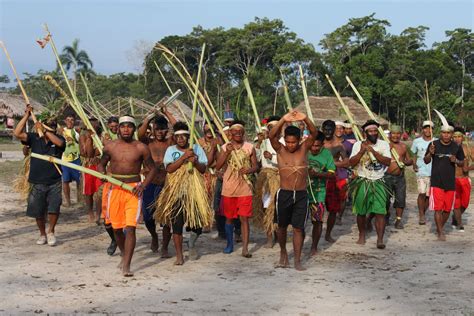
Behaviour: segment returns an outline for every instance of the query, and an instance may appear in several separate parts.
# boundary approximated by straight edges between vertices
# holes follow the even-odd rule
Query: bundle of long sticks
[[[351,87],[366,111],[368,113],[370,118],[376,121],[376,117],[375,116],[362,97],[357,89],[352,82],[348,76],[345,77]],[[395,148],[391,148],[391,152],[399,168],[402,169],[405,167],[404,163],[401,161],[398,153]],[[388,143],[391,143],[383,130],[381,126],[379,126],[378,129],[379,133],[384,140]]]
[[[290,111],[291,111],[293,107],[292,106],[289,94],[288,87],[287,85],[282,71],[280,67],[279,70],[281,77],[283,87],[284,91],[284,95],[287,106],[287,110]]]
[[[305,82],[303,70],[301,65],[299,65],[300,81],[301,84],[304,97],[304,101],[308,117],[314,125],[315,122],[312,113],[312,111],[310,106],[308,97],[307,93],[306,84]]]

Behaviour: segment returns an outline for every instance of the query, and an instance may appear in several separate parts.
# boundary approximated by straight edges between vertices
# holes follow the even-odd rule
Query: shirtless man
[[[280,188],[277,193],[276,200],[276,217],[278,224],[278,240],[280,247],[280,259],[277,267],[289,268],[288,256],[286,245],[288,224],[292,224],[293,230],[294,265],[296,270],[301,271],[305,270],[301,263],[301,255],[304,238],[304,229],[308,213],[308,195],[307,191],[308,165],[307,154],[313,144],[317,134],[317,130],[314,125],[305,114],[295,111],[293,111],[283,116],[271,130],[269,136],[273,148],[276,152],[277,156],[280,179]],[[281,144],[279,140],[283,126],[288,122],[292,122],[298,120],[303,120],[310,132],[310,134],[304,143],[300,143],[302,136],[299,128],[291,125],[285,128],[284,133],[285,145]]]
[[[404,171],[406,169],[401,169],[393,158],[384,176],[384,180],[393,197],[395,198],[393,205],[396,211],[396,220],[394,225],[396,229],[403,229],[402,218],[403,213],[406,203],[406,183]],[[395,149],[399,156],[400,161],[406,166],[410,166],[413,165],[413,159],[410,158],[407,145],[401,142],[402,131],[400,126],[396,125],[391,125],[389,138],[390,142],[390,147]],[[387,226],[390,215],[389,211],[390,207],[390,198],[387,198]]]
[[[166,151],[169,146],[173,145],[173,141],[172,137],[167,138],[169,126],[168,121],[172,124],[176,123],[175,119],[172,115],[166,108],[162,107],[162,111],[166,118],[161,115],[152,114],[146,117],[138,130],[138,139],[143,143],[147,144],[157,169],[156,175],[152,180],[149,186],[144,190],[143,197],[143,217],[146,227],[152,238],[150,249],[154,253],[158,252],[159,244],[158,235],[156,231],[156,224],[153,216],[155,209],[155,202],[158,198],[165,182],[166,175],[166,171],[163,164],[163,159]],[[162,258],[170,258],[168,251],[168,246],[171,239],[171,230],[168,225],[164,225],[162,230],[163,236],[161,255]],[[154,116],[152,133],[154,137],[152,139],[147,136],[147,129]],[[145,175],[149,173],[149,170],[145,169]]]
[[[115,238],[122,255],[120,266],[123,276],[128,277],[133,276],[130,270],[130,266],[136,242],[136,237],[135,232],[141,208],[141,197],[144,190],[156,176],[157,170],[148,147],[142,143],[133,139],[133,137],[136,127],[135,119],[130,116],[123,116],[119,118],[119,139],[107,143],[103,150],[103,154],[98,167],[99,172],[105,173],[107,164],[110,162],[109,169],[111,176],[128,184],[134,187],[133,193],[114,185],[110,185],[108,192],[108,203],[106,207],[106,219],[109,220],[114,230]],[[140,173],[142,163],[149,171],[149,172],[142,184],[141,182]]]
[[[93,132],[100,135],[100,128],[97,119],[91,118],[90,121],[95,131],[88,130],[84,130],[79,137],[79,142],[80,154],[83,160],[84,167],[96,171],[100,158],[99,159],[100,154],[99,150],[94,145],[92,139]],[[96,221],[93,208],[95,193],[99,191],[99,187],[103,184],[101,180],[95,177],[84,173],[83,178],[83,193],[88,215],[89,219],[89,223]]]
[[[333,157],[336,167],[336,177],[331,177],[327,179],[326,186],[326,208],[328,212],[327,225],[326,229],[325,240],[331,243],[336,241],[330,236],[336,220],[337,214],[340,213],[345,206],[345,200],[347,196],[347,173],[344,168],[349,167],[349,160],[346,153],[346,150],[342,143],[334,136],[336,127],[335,121],[327,120],[322,123],[322,131],[325,137],[324,143],[324,147],[330,151]]]

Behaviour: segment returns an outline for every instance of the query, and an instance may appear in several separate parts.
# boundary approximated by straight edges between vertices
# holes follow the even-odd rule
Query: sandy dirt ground
[[[163,259],[149,250],[150,238],[143,224],[137,231],[137,243],[135,255],[132,262],[133,278],[123,278],[116,267],[119,261],[118,254],[111,257],[105,253],[110,239],[102,227],[87,223],[84,209],[78,203],[69,208],[64,208],[57,229],[58,246],[54,247],[35,245],[38,233],[34,220],[25,216],[25,202],[10,188],[11,178],[3,173],[0,183],[0,314],[67,314],[78,313],[107,314],[111,313],[132,314],[227,314],[290,315],[367,314],[411,315],[416,314],[457,314],[472,315],[474,311],[473,219],[471,209],[466,213],[466,233],[454,232],[449,225],[446,243],[436,241],[432,213],[426,226],[418,226],[414,194],[410,194],[408,207],[404,217],[405,230],[397,230],[390,226],[386,232],[387,249],[378,251],[375,246],[375,233],[371,233],[365,246],[356,245],[357,230],[353,216],[347,210],[341,226],[336,226],[333,236],[337,238],[336,244],[329,244],[322,240],[319,255],[310,259],[305,255],[304,265],[308,268],[306,272],[298,272],[293,269],[275,269],[274,265],[278,258],[279,248],[263,249],[264,235],[255,232],[251,234],[252,259],[240,257],[240,245],[232,255],[223,255],[224,241],[213,238],[215,234],[203,234],[198,241],[201,257],[196,261],[187,261],[180,268],[173,265],[174,259]],[[304,249],[306,255],[309,251],[310,241],[307,236]],[[0,162],[0,168],[7,166]]]

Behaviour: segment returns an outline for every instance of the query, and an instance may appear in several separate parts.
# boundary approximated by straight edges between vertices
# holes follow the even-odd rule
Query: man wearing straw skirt
[[[276,195],[276,221],[278,224],[278,240],[280,247],[280,259],[276,267],[287,268],[289,267],[288,255],[286,247],[287,237],[287,228],[291,224],[293,228],[294,265],[296,270],[301,271],[305,270],[301,263],[301,255],[304,239],[304,230],[308,214],[308,195],[307,191],[308,167],[308,159],[307,155],[318,133],[316,127],[305,114],[297,111],[291,111],[282,117],[270,132],[269,136],[272,146],[276,152],[278,161],[280,180],[280,187]],[[281,131],[284,125],[296,121],[303,121],[310,133],[305,141],[301,143],[302,135],[298,127],[290,125],[285,128],[284,133],[284,138],[285,144],[280,144],[280,139]]]
[[[65,150],[63,154],[62,160],[73,163],[77,165],[81,165],[79,143],[79,133],[75,129],[75,118],[73,114],[68,114],[64,120],[65,126],[61,132],[66,141],[66,146]],[[79,171],[74,169],[63,166],[61,166],[62,172],[63,186],[63,190],[66,201],[65,202],[65,206],[68,207],[71,205],[70,190],[70,183],[74,181],[77,186],[77,199],[79,202],[80,191],[80,187],[81,175]]]
[[[198,192],[198,189],[205,192],[203,183],[197,184],[203,187],[186,187],[185,183],[185,179],[173,178],[180,174],[189,162],[201,175],[205,172],[208,163],[206,155],[204,151],[198,144],[194,144],[191,150],[189,142],[190,134],[188,126],[182,122],[178,122],[173,126],[174,134],[173,138],[176,144],[167,148],[163,161],[164,167],[168,173],[165,185],[157,203],[157,210],[155,214],[155,219],[164,223],[171,224],[173,237],[176,253],[176,258],[175,265],[184,265],[184,259],[182,246],[183,240],[183,230],[185,223],[189,226],[185,229],[190,232],[190,236],[188,244],[189,248],[189,256],[192,261],[198,259],[198,254],[195,245],[197,239],[202,232],[202,227],[196,226],[192,226],[191,223],[186,223],[186,218],[198,215],[186,213],[194,211],[191,209],[181,209],[184,203],[179,196],[167,196],[178,187],[183,186],[179,191],[193,198],[204,198],[205,203],[208,203],[207,197],[193,196],[191,191]],[[183,176],[187,178],[190,176],[185,169]],[[172,211],[167,213],[165,209],[169,209]],[[210,205],[206,205],[209,210]],[[176,179],[181,181],[175,182]]]
[[[166,171],[163,163],[163,159],[167,148],[173,144],[173,137],[167,137],[169,127],[169,123],[175,124],[177,120],[163,107],[162,111],[168,119],[161,115],[151,114],[145,118],[141,126],[138,131],[138,136],[139,140],[148,145],[153,159],[158,170],[156,176],[144,191],[143,198],[143,217],[146,227],[152,238],[151,244],[150,248],[152,252],[158,252],[159,244],[158,235],[156,231],[156,224],[153,216],[156,208],[155,204],[164,185],[166,176]],[[171,229],[168,225],[164,225],[162,229],[163,238],[162,243],[161,258],[169,258],[168,250],[168,246],[171,239]],[[149,124],[153,117],[152,127],[153,139],[146,136]],[[150,170],[145,170],[145,176]]]
[[[141,197],[145,189],[155,176],[157,171],[149,149],[146,145],[133,139],[133,137],[136,127],[135,119],[130,116],[123,116],[119,118],[119,138],[106,144],[103,150],[103,155],[97,170],[105,174],[107,164],[109,163],[109,175],[134,187],[133,193],[115,185],[111,184],[104,193],[107,199],[106,212],[106,221],[110,221],[111,225],[114,230],[115,238],[122,255],[119,267],[125,277],[133,276],[130,266],[136,242],[136,238],[135,231],[140,214],[142,205]],[[142,164],[150,170],[142,184],[141,180],[140,173]]]
[[[246,258],[251,258],[248,248],[249,238],[249,219],[252,215],[252,187],[248,176],[257,171],[257,159],[254,147],[251,143],[244,141],[245,130],[244,127],[245,123],[236,119],[230,127],[232,139],[229,143],[222,145],[222,151],[217,160],[216,169],[225,168],[223,179],[222,196],[222,202],[224,214],[226,218],[226,222],[225,227],[227,243],[223,253],[229,254],[233,252],[233,237],[234,227],[233,220],[239,218],[241,223],[242,243],[242,255]]]
[[[273,148],[269,139],[262,134],[263,140],[262,138],[256,146],[257,160],[261,163],[261,169],[257,177],[255,198],[254,202],[255,206],[255,216],[257,217],[258,225],[263,228],[267,236],[267,242],[264,248],[272,248],[274,245],[274,236],[276,229],[274,223],[274,219],[275,205],[274,198],[278,189],[280,184],[278,170],[277,154]],[[267,121],[266,128],[270,131],[278,122],[281,118],[278,116],[270,116]]]
[[[378,127],[380,126],[375,120],[369,120],[362,126],[366,139],[363,141],[358,141],[354,144],[349,162],[351,166],[353,166],[358,177],[351,182],[350,186],[352,190],[353,204],[353,212],[357,217],[357,224],[359,232],[359,237],[357,244],[365,244],[366,234],[366,225],[367,215],[375,214],[375,223],[377,235],[377,249],[384,249],[385,245],[383,239],[385,227],[386,204],[388,192],[383,180],[384,174],[391,161],[390,147],[388,143],[382,140],[378,139]]]
[[[42,245],[47,243],[51,246],[56,245],[55,227],[59,217],[62,200],[61,186],[61,175],[58,166],[47,161],[31,158],[29,177],[28,180],[31,185],[30,191],[28,197],[27,216],[35,218],[41,235],[35,244]],[[45,129],[39,121],[35,126],[37,132],[42,131],[45,137],[40,138],[38,133],[25,133],[24,129],[31,114],[32,109],[28,104],[25,114],[16,127],[13,133],[15,137],[31,148],[30,152],[60,158],[65,150],[65,139],[56,133],[57,122],[52,121],[45,123],[51,129]],[[49,228],[46,234],[46,214],[48,214]]]

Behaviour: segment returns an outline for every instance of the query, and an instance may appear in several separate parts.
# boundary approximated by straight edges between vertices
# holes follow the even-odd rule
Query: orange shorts
[[[141,198],[128,191],[110,183],[106,183],[103,191],[102,208],[104,214],[106,224],[110,223],[114,229],[121,229],[127,226],[136,227],[140,215],[142,204]],[[139,184],[138,183],[126,183],[134,187]]]

